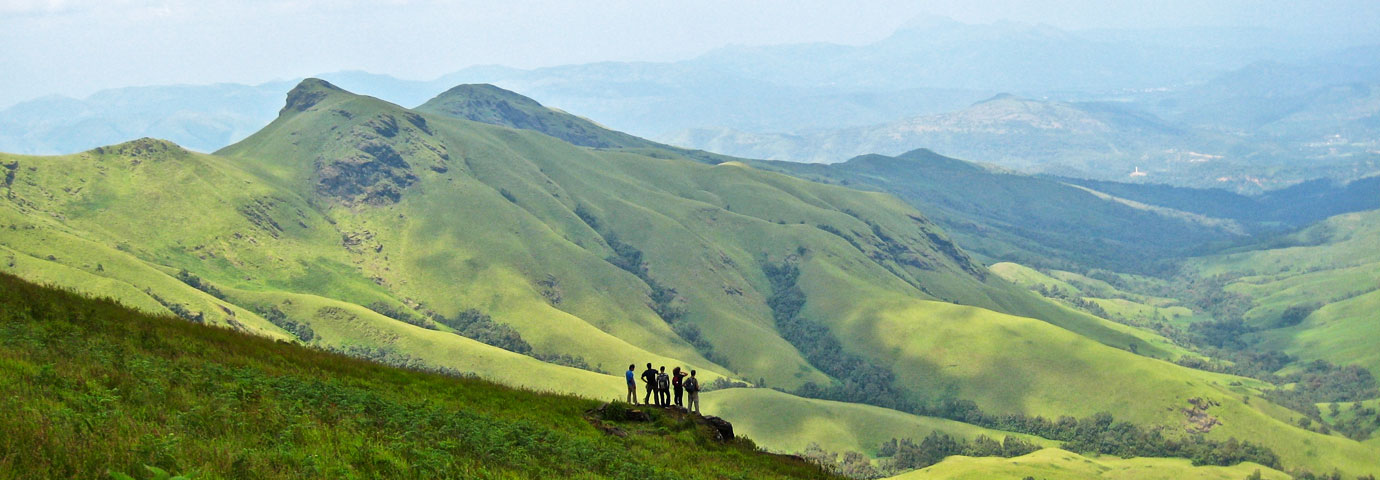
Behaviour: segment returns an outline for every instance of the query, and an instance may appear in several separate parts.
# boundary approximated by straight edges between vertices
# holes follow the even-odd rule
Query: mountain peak
[[[350,93],[324,80],[317,78],[308,78],[303,80],[288,93],[285,105],[279,113],[281,115],[290,111],[300,112],[305,111],[329,96],[335,94],[348,94]]]
[[[1001,101],[1021,101],[1026,99],[1010,93],[1002,92],[991,97],[974,103],[973,105],[978,105],[986,103]]]
[[[530,98],[509,90],[490,84],[460,84],[446,91],[427,103],[437,102],[476,101],[485,99],[495,101],[503,101],[519,105],[538,107],[543,107],[540,103]]]
[[[112,145],[98,147],[88,152],[98,155],[116,155],[134,158],[147,158],[156,159],[185,157],[191,153],[172,141],[148,137],[138,139]]]
[[[545,106],[526,96],[489,84],[463,84],[450,89],[418,107],[418,111],[426,112],[512,128],[537,131],[577,145],[598,148],[639,147],[651,145],[648,141],[605,128],[587,119]]]

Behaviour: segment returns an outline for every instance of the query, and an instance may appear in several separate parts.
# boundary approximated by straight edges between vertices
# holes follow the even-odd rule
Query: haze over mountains
[[[602,63],[523,70],[500,67],[472,67],[429,81],[408,81],[362,72],[329,73],[321,77],[350,89],[408,106],[421,104],[437,92],[461,83],[493,83],[598,120],[616,129],[678,145],[746,157],[835,163],[867,152],[894,155],[918,148],[1019,169],[1098,179],[1124,179],[1138,166],[1156,177],[1131,179],[1258,192],[1313,178],[1296,168],[1305,161],[1321,175],[1349,181],[1375,162],[1378,105],[1372,92],[1379,76],[1373,48],[1355,48],[1338,39],[1305,38],[1263,29],[1223,29],[1063,31],[1049,26],[1011,23],[968,25],[941,18],[922,18],[911,22],[883,40],[862,47],[821,44],[720,48],[690,60],[670,63]],[[141,136],[167,138],[194,150],[211,151],[241,138],[273,117],[275,100],[290,84],[277,82],[254,86],[229,85],[132,88],[103,92],[84,100],[46,97],[0,110],[0,151],[36,154],[70,153]]]

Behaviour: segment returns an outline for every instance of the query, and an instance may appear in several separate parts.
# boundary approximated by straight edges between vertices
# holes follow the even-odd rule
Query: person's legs
[[[646,392],[644,397],[643,404],[650,404],[650,400],[652,397],[654,389],[651,383],[645,384]]]
[[[699,406],[698,392],[689,392],[689,408],[696,413],[700,413]]]
[[[683,407],[683,387],[675,387],[675,393],[674,402],[677,407]]]
[[[628,385],[627,402],[631,404],[635,405],[637,404],[636,397],[636,390],[635,383],[629,383]]]

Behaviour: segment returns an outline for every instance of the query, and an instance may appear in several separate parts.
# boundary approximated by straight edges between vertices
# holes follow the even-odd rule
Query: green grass
[[[1380,231],[1380,210],[1335,216],[1318,224],[1255,249],[1199,259],[1195,264],[1198,275],[1232,274],[1239,277],[1228,284],[1226,290],[1248,296],[1252,302],[1244,317],[1251,325],[1271,329],[1261,334],[1266,347],[1282,350],[1307,361],[1322,359],[1336,363],[1361,365],[1380,376],[1380,354],[1374,346],[1380,343],[1380,329],[1375,327],[1374,313],[1380,306]],[[1279,328],[1282,314],[1292,307],[1317,308],[1297,325]]]
[[[693,423],[660,416],[654,423],[618,423],[631,435],[620,438],[601,432],[582,417],[597,401],[509,388],[486,381],[391,368],[232,331],[134,311],[108,300],[96,300],[0,275],[0,384],[0,404],[0,478],[100,478],[109,471],[143,475],[145,464],[202,478],[554,478],[830,478],[802,461],[757,453],[749,440],[717,443]]]
[[[936,430],[969,441],[981,434],[1000,441],[1010,434],[1040,446],[1056,446],[1056,442],[1029,435],[1015,434],[945,419],[913,415],[893,410],[858,404],[801,398],[772,390],[756,388],[735,388],[704,393],[701,399],[705,409],[716,413],[733,422],[736,432],[741,432],[765,447],[784,453],[798,453],[814,442],[827,451],[840,452],[854,451],[874,457],[882,443],[894,438],[899,439],[909,438],[918,442]]]
[[[1034,290],[1041,288],[1065,292],[1094,303],[1106,312],[1109,320],[1152,330],[1160,323],[1164,322],[1183,328],[1196,321],[1211,320],[1208,316],[1195,312],[1174,299],[1156,297],[1124,291],[1103,281],[1072,272],[1053,270],[1046,273],[1015,263],[1004,262],[991,265],[992,272],[1013,283]],[[1182,355],[1187,354],[1178,346],[1165,344],[1163,348]]]
[[[1020,478],[1031,477],[1047,480],[1082,479],[1145,480],[1205,479],[1238,480],[1246,478],[1257,471],[1261,472],[1261,478],[1283,480],[1291,478],[1288,474],[1255,464],[1241,464],[1229,467],[1193,466],[1188,460],[1147,458],[1123,459],[1113,457],[1089,458],[1059,449],[1049,448],[1016,458],[1001,458],[989,457],[979,458],[956,456],[930,467],[894,477],[891,480]]]

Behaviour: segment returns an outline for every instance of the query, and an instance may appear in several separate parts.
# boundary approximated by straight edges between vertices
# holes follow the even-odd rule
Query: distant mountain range
[[[1083,176],[1124,178],[1137,164],[1148,169],[1161,169],[1167,162],[1191,160],[1197,151],[1222,152],[1231,147],[1233,138],[1182,129],[1125,105],[1106,103],[1075,103],[1035,100],[1002,94],[956,111],[915,117],[881,125],[791,134],[764,134],[727,130],[692,130],[669,141],[745,157],[820,163],[832,163],[868,153],[894,155],[922,147],[958,157],[976,159],[1010,168],[1032,171],[1071,171]]]
[[[421,105],[435,93],[461,83],[488,83],[523,92],[551,106],[597,118],[614,129],[647,138],[738,155],[790,160],[841,161],[863,153],[899,154],[919,147],[969,159],[1025,168],[1038,163],[1043,171],[1110,179],[1135,166],[1142,153],[1151,161],[1191,157],[1193,152],[1294,160],[1292,144],[1279,147],[1253,137],[1240,147],[1234,135],[1254,123],[1213,123],[1227,109],[1262,109],[1282,103],[1269,93],[1204,82],[1240,69],[1218,80],[1272,84],[1277,77],[1259,72],[1259,65],[1300,65],[1346,72],[1366,58],[1364,50],[1320,55],[1346,43],[1250,29],[1192,29],[1172,31],[1064,31],[1048,26],[1015,24],[971,25],[930,18],[914,21],[879,42],[860,46],[820,44],[721,48],[687,61],[665,63],[611,62],[522,70],[496,66],[472,67],[430,81],[411,81],[361,72],[340,72],[320,76],[345,88],[407,106]],[[0,151],[35,154],[70,153],[143,136],[166,138],[197,151],[211,151],[240,139],[273,118],[278,98],[293,82],[276,82],[254,86],[234,85],[146,87],[110,90],[82,100],[49,96],[0,110]],[[1309,94],[1290,97],[1295,112],[1265,128],[1283,130],[1305,125],[1310,142],[1325,142],[1336,129],[1348,140],[1340,154],[1361,153],[1375,122],[1370,91],[1364,83],[1343,87],[1309,85]],[[1027,115],[1034,124],[1081,125],[1080,115],[1108,125],[1070,136],[1055,128],[972,130],[973,104],[1003,91],[1028,99],[1066,99]],[[937,119],[948,125],[929,135],[906,134],[903,118]],[[1362,83],[1370,76],[1309,75],[1304,78],[1342,78]],[[1194,171],[1196,177],[1222,176]],[[1061,160],[1045,168],[1051,156]]]

